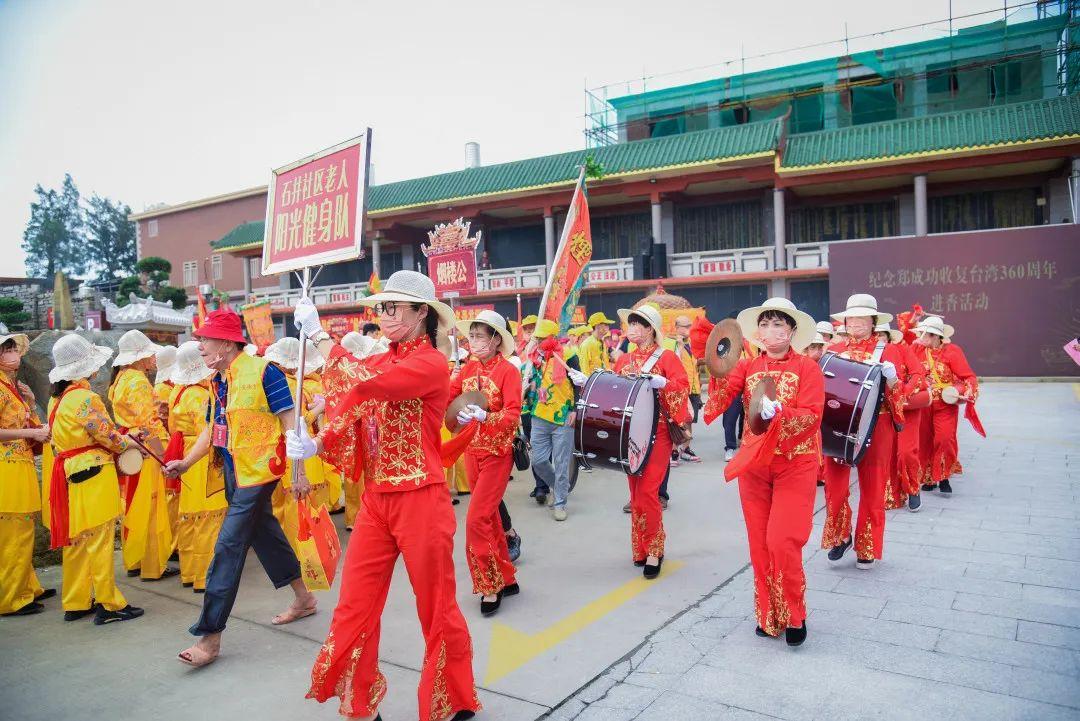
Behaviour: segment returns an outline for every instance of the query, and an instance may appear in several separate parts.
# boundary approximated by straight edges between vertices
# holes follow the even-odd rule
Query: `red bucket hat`
[[[204,323],[193,333],[194,337],[217,339],[237,342],[245,345],[248,341],[244,338],[240,316],[228,308],[220,308],[209,313]]]

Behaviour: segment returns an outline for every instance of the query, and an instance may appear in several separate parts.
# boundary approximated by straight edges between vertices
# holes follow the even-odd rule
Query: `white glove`
[[[779,400],[773,401],[767,397],[763,397],[760,414],[763,420],[771,420],[778,412],[782,410],[782,405]]]
[[[474,404],[467,405],[467,408],[472,418],[482,423],[486,421],[488,414],[486,410]]]
[[[473,421],[474,418],[467,407],[460,410],[456,417],[459,426],[464,426]]]
[[[894,363],[885,360],[882,364],[882,376],[888,381],[893,381],[897,379],[897,371]]]
[[[568,376],[574,386],[579,387],[583,387],[589,378],[583,372],[570,368],[572,369],[568,369]]]
[[[285,442],[287,457],[293,460],[303,460],[317,455],[317,447],[316,443],[308,434],[306,427],[301,425],[299,430],[287,430],[285,433],[286,444]]]
[[[658,390],[663,389],[667,385],[668,381],[666,378],[660,375],[652,375],[649,380],[651,388]]]
[[[323,330],[317,309],[309,297],[303,297],[298,302],[293,312],[294,325],[299,328],[302,335],[306,338],[310,339]]]

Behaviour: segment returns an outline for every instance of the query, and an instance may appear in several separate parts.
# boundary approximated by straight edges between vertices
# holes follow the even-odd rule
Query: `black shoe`
[[[142,582],[154,582],[180,575],[180,572],[178,568],[166,566],[161,575],[157,578],[142,578]]]
[[[667,510],[669,503],[669,499],[667,498],[660,498],[660,503],[663,510]]]
[[[508,536],[507,541],[509,558],[511,562],[516,562],[521,554],[521,536],[516,534],[513,536]]]
[[[140,576],[141,570],[138,568],[126,571],[126,575],[130,578]]]
[[[451,721],[467,721],[475,717],[475,712],[468,710],[463,710],[458,712],[452,717]]]
[[[179,562],[179,556],[178,551],[174,551],[170,556],[168,560],[168,561],[173,562]]]
[[[921,490],[926,491],[931,491],[935,489],[936,485],[937,484],[927,484],[925,483],[921,485]]]
[[[96,604],[92,604],[91,608],[86,610],[64,611],[64,621],[70,622],[79,620],[93,614],[98,610],[98,606]]]
[[[44,611],[46,607],[36,601],[31,601],[15,611],[7,613],[1,614],[2,616],[7,617],[24,616],[35,615]]]
[[[660,556],[656,566],[645,563],[643,569],[643,576],[647,579],[654,579],[659,576],[663,561],[663,556]]]
[[[329,511],[329,515],[336,515],[343,514],[346,510],[344,506],[340,506],[342,507],[332,510]]]
[[[852,540],[849,538],[848,540],[841,543],[829,550],[828,555],[828,559],[831,561],[840,561],[852,544]]]
[[[496,594],[496,599],[493,601],[486,601],[481,598],[480,609],[483,617],[488,617],[494,615],[499,609],[503,595],[501,591]]]
[[[52,598],[56,596],[58,591],[54,588],[43,589],[42,593],[36,596],[35,600],[40,602],[40,601]]]
[[[788,627],[785,632],[786,645],[794,647],[801,645],[805,641],[807,634],[806,622],[804,621],[801,627]]]
[[[502,589],[502,596],[512,596],[520,594],[520,588],[518,583],[514,583],[506,586]]]
[[[192,590],[194,591],[193,592],[197,594],[205,594],[206,590],[205,588],[196,588]]]
[[[353,530],[353,526],[346,526],[345,529],[346,531],[351,533]]]
[[[825,485],[824,481],[822,480],[818,480],[817,483],[817,487],[824,487]]]
[[[921,499],[920,494],[913,494],[908,496],[908,510],[911,512],[918,512],[921,508]]]
[[[948,479],[946,479],[939,482],[938,487],[938,491],[943,494],[951,494],[952,490],[950,482]]]
[[[547,493],[537,493],[534,497],[537,504],[543,506],[547,504]]]
[[[646,564],[646,559],[643,559],[639,560],[634,560],[633,562],[634,566],[638,567],[642,567]]]
[[[760,637],[767,638],[771,638],[771,636],[763,630],[760,626],[756,626],[755,630],[755,634]]]
[[[117,611],[109,611],[99,606],[94,621],[94,625],[103,625],[115,622],[119,622],[136,619],[142,616],[144,613],[143,609],[129,605]]]
[[[875,561],[872,557],[871,559],[857,559],[856,567],[861,570],[868,570],[872,569]]]
[[[460,504],[460,499],[459,499],[455,497],[453,498],[452,499],[452,505],[454,505],[455,506]]]
[[[182,582],[182,587],[187,588],[189,588],[193,587],[193,582]]]

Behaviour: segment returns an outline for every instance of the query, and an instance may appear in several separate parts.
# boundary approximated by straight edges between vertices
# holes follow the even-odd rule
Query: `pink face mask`
[[[21,363],[21,357],[17,351],[8,351],[0,355],[0,371],[12,373],[19,370]]]
[[[420,323],[422,319],[418,316],[413,323],[408,323],[403,320],[400,311],[392,317],[384,315],[380,317],[380,325],[385,336],[392,342],[399,342],[410,335],[413,331]]]
[[[773,353],[778,353],[783,351],[790,343],[792,332],[790,328],[785,324],[776,324],[758,328],[758,336],[768,352]]]
[[[626,338],[632,343],[639,346],[645,338],[645,333],[641,326],[635,323],[631,323],[628,327],[626,334]]]

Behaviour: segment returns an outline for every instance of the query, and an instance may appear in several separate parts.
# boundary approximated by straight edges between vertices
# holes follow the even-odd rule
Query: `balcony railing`
[[[320,307],[338,305],[356,305],[361,298],[366,294],[368,283],[354,283],[325,286],[312,287],[311,296],[315,304]],[[300,289],[278,289],[270,288],[253,290],[252,294],[257,301],[269,300],[273,308],[286,308],[294,306],[301,297]]]
[[[670,258],[671,277],[680,278],[747,273],[767,272],[773,269],[774,247],[764,247],[706,251],[698,251],[672,254]]]
[[[484,270],[477,271],[477,280],[478,292],[509,291],[514,291],[526,289],[544,289],[547,279],[547,267],[543,265]]]
[[[590,260],[587,271],[586,286],[594,286],[610,283],[634,280],[633,258],[618,258],[614,259]]]
[[[786,245],[787,266],[789,270],[816,268],[828,268],[828,242]]]

